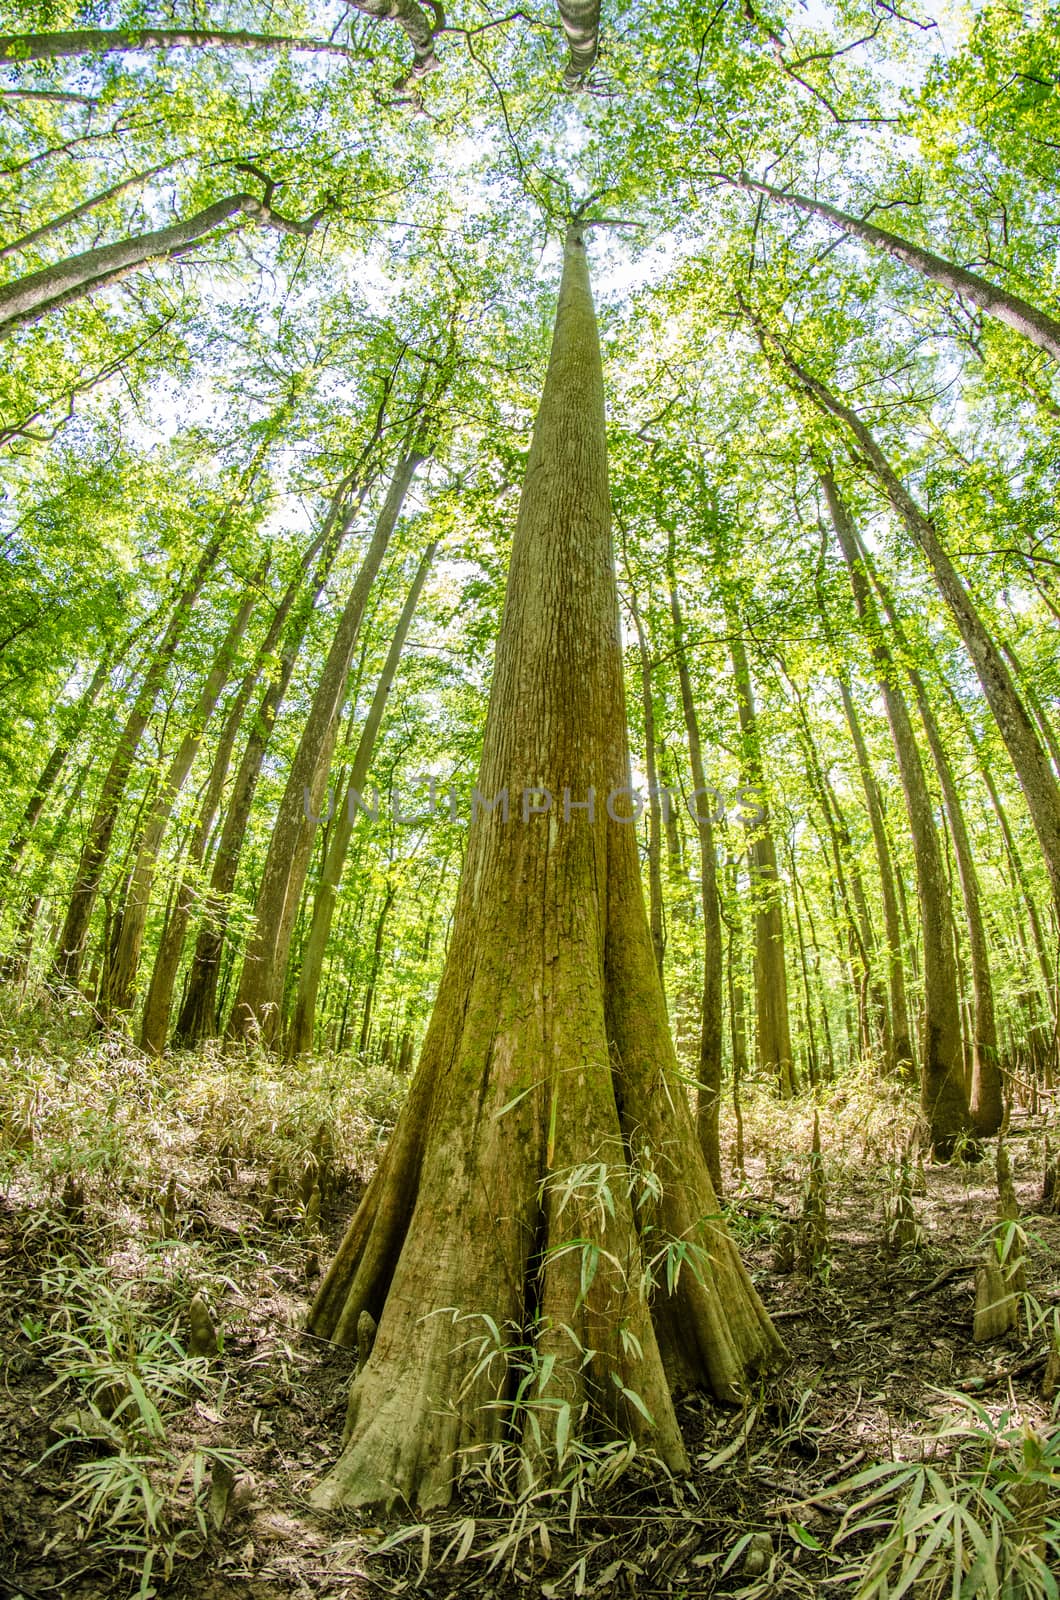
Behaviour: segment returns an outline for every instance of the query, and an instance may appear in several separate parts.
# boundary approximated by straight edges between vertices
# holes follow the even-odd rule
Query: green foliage
[[[871,1540],[870,1551],[841,1573],[857,1600],[893,1600],[910,1591],[940,1600],[945,1596],[1003,1596],[1008,1600],[1057,1595],[1056,1565],[1060,1550],[1060,1525],[1054,1513],[1060,1480],[1060,1436],[1055,1429],[1043,1435],[1006,1409],[997,1417],[969,1396],[949,1394],[944,1397],[956,1409],[953,1418],[940,1429],[936,1440],[952,1452],[937,1464],[890,1463],[867,1468],[836,1486],[836,1492],[851,1499],[831,1546],[836,1551],[849,1540]]]

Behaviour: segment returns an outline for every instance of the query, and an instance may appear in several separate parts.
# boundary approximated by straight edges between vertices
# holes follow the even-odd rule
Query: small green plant
[[[851,1540],[870,1541],[869,1551],[836,1578],[851,1583],[851,1600],[897,1600],[907,1594],[923,1600],[1060,1600],[1055,1574],[1060,1556],[1060,1522],[1056,1514],[1060,1484],[1060,1431],[1041,1434],[1007,1408],[996,1418],[983,1406],[966,1395],[947,1393],[944,1397],[958,1409],[935,1437],[938,1447],[956,1441],[954,1453],[937,1463],[888,1463],[870,1467],[837,1485],[831,1493],[852,1500],[831,1545],[834,1552]]]
[[[197,1554],[209,1539],[210,1474],[221,1468],[231,1474],[240,1464],[231,1451],[200,1446],[181,1456],[165,1446],[143,1451],[124,1445],[116,1453],[77,1465],[73,1472],[75,1487],[64,1506],[75,1509],[83,1520],[86,1537],[119,1556],[121,1563],[135,1574],[137,1600],[146,1600],[157,1593],[155,1579],[169,1580],[178,1560]]]

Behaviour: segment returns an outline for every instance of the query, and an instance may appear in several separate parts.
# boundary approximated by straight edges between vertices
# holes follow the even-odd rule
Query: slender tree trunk
[[[777,202],[820,217],[850,236],[878,248],[1006,324],[1060,361],[1060,322],[1012,292],[991,283],[976,273],[949,261],[928,249],[822,202],[793,192],[779,190],[766,183],[743,176],[738,180],[739,186],[767,196]]]
[[[43,239],[71,224],[101,205],[147,183],[154,176],[176,164],[174,159],[134,174],[124,179],[82,202],[53,217],[24,235],[0,247],[0,259],[25,251]],[[3,46],[0,40],[0,60],[3,55]]]
[[[214,756],[199,815],[187,852],[172,914],[167,919],[152,970],[140,1026],[140,1046],[146,1053],[160,1055],[165,1047],[174,988],[183,953],[188,927],[198,895],[197,878],[203,863],[222,796],[236,742],[242,727],[248,704],[261,675],[265,659],[275,644],[275,638],[268,644],[268,634],[228,712]]]
[[[921,1104],[935,1152],[944,1158],[951,1154],[958,1138],[972,1126],[963,1084],[961,1030],[946,876],[932,806],[908,708],[896,680],[895,668],[865,571],[854,526],[829,469],[819,471],[834,531],[850,575],[856,606],[868,638],[899,765],[916,860],[923,953],[925,1007],[921,1075]]]
[[[915,1065],[911,1038],[903,956],[903,938],[891,852],[878,788],[847,679],[840,674],[839,684],[845,716],[851,736],[871,827],[881,888],[891,1017],[891,1047],[890,1070],[901,1076],[910,1075]]]
[[[1044,744],[1050,755],[1054,773],[1060,772],[1060,742],[1051,721],[1032,686],[1012,645],[1002,640],[1001,647],[1018,681],[1021,685],[1030,711],[1037,726]]]
[[[133,1007],[138,970],[159,853],[175,804],[190,774],[208,724],[231,673],[234,658],[259,597],[259,586],[265,575],[261,569],[245,592],[208,672],[190,714],[189,724],[158,789],[141,840],[122,912],[121,931],[97,1005],[103,1016],[128,1012]]]
[[[374,931],[372,955],[362,1009],[362,1019],[357,1053],[362,1063],[367,1061],[373,1016],[375,993],[380,969],[386,923],[395,897],[395,886],[388,880],[382,904],[377,917]]]
[[[758,1068],[776,1077],[781,1098],[789,1098],[794,1092],[793,1056],[791,1042],[781,892],[775,845],[766,800],[766,789],[755,705],[749,667],[735,614],[727,607],[730,648],[734,671],[736,700],[742,737],[742,769],[746,788],[758,811],[747,812],[747,830],[750,843],[751,879],[755,932],[755,965]]]
[[[795,888],[801,899],[809,934],[809,945],[813,955],[813,966],[824,1047],[824,1054],[821,1063],[822,1076],[825,1081],[833,1081],[836,1074],[835,1050],[832,1035],[827,996],[822,976],[820,944],[811,906],[804,885],[796,881]]]
[[[913,665],[892,595],[875,569],[859,540],[862,565],[873,579],[898,642],[905,648],[906,666],[941,787],[952,839],[965,914],[972,982],[973,1014],[969,1035],[971,1047],[970,1108],[974,1130],[985,1136],[993,1136],[1000,1129],[1004,1112],[1003,1088],[999,1063],[996,1015],[988,940],[982,906],[982,896],[961,799],[943,738],[921,674]]]
[[[336,810],[316,890],[310,929],[302,952],[297,997],[288,1035],[287,1050],[292,1057],[311,1050],[319,984],[341,878],[352,836],[357,807],[367,778],[391,690],[399,668],[404,645],[438,544],[435,540],[424,550],[401,614],[358,741],[343,799]]]
[[[1044,980],[1047,1003],[1055,1028],[1060,1010],[1057,999],[1057,974],[1050,955],[1038,906],[1021,856],[1016,843],[1007,811],[1001,800],[989,761],[985,756],[979,739],[954,691],[943,679],[943,685],[960,719],[966,737],[972,749],[998,823],[1014,879],[1023,900],[1031,928],[1038,965]]]
[[[18,921],[10,952],[5,959],[2,970],[4,977],[12,982],[22,982],[28,975],[34,945],[38,931],[38,922],[45,899],[44,893],[48,880],[51,861],[61,841],[67,832],[78,801],[82,783],[88,774],[89,763],[85,763],[70,786],[65,805],[51,829],[42,854],[43,858],[31,876],[29,887]]]
[[[854,435],[893,508],[929,561],[940,594],[951,610],[1021,785],[1050,877],[1057,914],[1060,920],[1060,792],[1047,755],[998,647],[990,635],[940,539],[933,520],[917,504],[894,471],[870,430],[853,409],[841,403],[825,386],[795,362],[781,342],[763,331],[762,337],[780,351],[783,360],[802,387],[806,388],[821,408],[844,423]]]
[[[276,1042],[282,1022],[283,987],[293,927],[311,856],[314,829],[310,817],[319,815],[337,735],[348,678],[367,600],[414,476],[425,457],[412,449],[400,459],[363,561],[338,622],[280,804],[265,864],[255,912],[255,925],[249,941],[228,1030],[232,1038],[259,1039],[268,1046]]]
[[[851,982],[858,1001],[859,1035],[862,1054],[867,1055],[873,1051],[874,1035],[870,999],[878,1005],[879,996],[874,990],[871,958],[873,939],[863,892],[859,896],[847,881],[853,877],[853,862],[849,834],[830,783],[822,767],[803,700],[794,682],[784,668],[794,698],[801,734],[801,742],[806,759],[809,787],[818,804],[834,867],[834,881],[843,914]],[[889,1030],[884,1016],[881,1032],[885,1038]]]
[[[675,656],[693,780],[699,854],[704,953],[698,1080],[697,1132],[717,1193],[722,1189],[719,1124],[722,1077],[723,1015],[723,967],[721,918],[717,876],[717,856],[711,799],[707,788],[698,715],[688,663],[683,618],[676,577],[672,532],[668,547],[667,570]]]
[[[663,917],[662,866],[662,810],[660,802],[652,668],[647,638],[633,585],[630,580],[629,605],[637,637],[641,684],[641,697],[644,723],[646,772],[648,783],[648,832],[649,924],[660,980],[664,974],[665,939]]]
[[[363,53],[329,40],[308,39],[235,30],[167,29],[137,27],[117,29],[89,29],[0,35],[0,61],[15,64],[32,61],[179,49],[273,50],[331,54],[358,61],[364,60]]]
[[[386,1153],[313,1304],[311,1330],[350,1344],[364,1309],[379,1323],[374,1346],[353,1384],[343,1455],[313,1498],[320,1507],[399,1500],[426,1508],[449,1500],[460,1454],[521,1433],[530,1474],[551,1479],[563,1470],[569,1439],[606,1434],[632,1435],[678,1472],[688,1468],[670,1390],[701,1385],[736,1400],[748,1369],[774,1357],[779,1343],[722,1224],[677,1068],[645,913],[635,830],[621,805],[573,811],[595,794],[611,797],[631,784],[607,481],[602,375],[582,233],[570,230],[552,353],[526,471],[485,731],[479,792],[496,806],[480,806],[471,826],[446,966],[415,1079]],[[668,1241],[697,1260],[669,1284],[663,1271],[649,1301],[642,1284],[647,1260]],[[535,1378],[530,1406],[507,1405],[529,1358]],[[482,1366],[478,1341],[492,1327],[498,1330],[496,1358]],[[636,1172],[655,1174],[642,1205]],[[513,809],[506,821],[499,796],[506,791]]]
[[[223,526],[210,541],[175,604],[166,632],[147,670],[139,692],[120,735],[96,803],[96,808],[81,856],[55,956],[53,976],[58,983],[76,985],[80,976],[90,921],[130,771],[162,685],[197,600],[217,558],[228,529]]]
[[[68,711],[63,728],[42,769],[24,809],[16,829],[0,859],[0,899],[40,818],[56,780],[83,730],[109,672],[113,658],[112,651],[108,646],[84,692]]]
[[[816,1037],[813,1021],[813,1014],[807,954],[799,908],[800,888],[794,846],[789,837],[786,841],[788,848],[788,860],[793,889],[792,900],[793,917],[799,954],[799,969],[801,974],[807,1045],[807,1072],[811,1086],[816,1086],[821,1078]]]
[[[196,213],[158,230],[120,240],[69,257],[0,287],[0,339],[8,337],[18,328],[113,283],[150,261],[175,258],[198,246],[200,240],[235,219],[240,226],[249,220],[308,238],[323,213],[317,213],[302,223],[282,216],[263,201],[247,193],[238,193],[217,201]]]
[[[283,635],[280,659],[252,724],[233,786],[213,864],[208,892],[175,1032],[175,1043],[189,1047],[217,1031],[219,1015],[218,982],[225,941],[228,902],[234,888],[241,854],[265,753],[313,612],[337,556],[369,490],[367,483],[357,484],[353,473],[342,480],[332,497],[320,531],[291,582],[267,636],[270,653]],[[309,589],[304,588],[305,574],[318,555],[319,560]],[[162,1048],[156,1038],[153,1048]]]

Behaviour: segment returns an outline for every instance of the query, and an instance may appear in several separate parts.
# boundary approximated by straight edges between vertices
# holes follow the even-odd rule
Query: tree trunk
[[[972,1127],[963,1082],[961,1028],[946,874],[927,783],[906,702],[897,684],[895,668],[865,571],[854,526],[830,470],[821,468],[820,476],[836,537],[848,569],[856,606],[868,639],[898,761],[916,861],[920,918],[922,931],[925,1008],[921,1068],[921,1105],[935,1153],[945,1159],[952,1153],[958,1138]]]
[[[91,917],[128,778],[142,737],[152,713],[165,676],[197,600],[221,548],[227,529],[223,526],[210,541],[174,607],[164,636],[150,663],[135,702],[120,735],[96,804],[96,808],[82,852],[54,960],[53,978],[61,984],[76,985],[80,975]]]
[[[688,1470],[670,1391],[702,1384],[735,1401],[750,1369],[774,1357],[780,1345],[722,1224],[677,1067],[646,919],[635,829],[621,794],[631,783],[607,481],[602,375],[583,236],[577,225],[569,233],[551,358],[526,470],[484,737],[479,806],[472,822],[447,961],[415,1080],[387,1151],[311,1309],[312,1331],[351,1344],[363,1309],[379,1322],[374,1348],[353,1383],[343,1455],[313,1498],[319,1507],[403,1501],[426,1508],[448,1502],[461,1455],[521,1434],[525,1474],[555,1476],[575,1440],[630,1434],[675,1470]],[[658,1269],[668,1248],[690,1257],[674,1284]],[[498,1331],[496,1359],[479,1362],[479,1340]],[[643,1277],[653,1261],[660,1279],[649,1302]],[[511,1399],[528,1370],[535,1383]]]
[[[402,653],[426,577],[437,550],[437,541],[432,541],[423,553],[403,608],[359,738],[350,773],[341,804],[337,806],[316,891],[310,929],[302,950],[297,997],[287,1039],[287,1053],[293,1057],[312,1049],[318,990],[338,892],[352,834],[357,807],[367,778],[390,692],[400,665]]]
[[[270,649],[284,636],[278,668],[268,685],[248,735],[222,827],[201,922],[174,1037],[176,1044],[190,1046],[217,1031],[219,1011],[217,988],[226,929],[228,900],[234,888],[243,844],[265,753],[315,606],[345,538],[367,494],[367,484],[357,484],[352,473],[337,486],[319,532],[287,590],[269,633]],[[320,555],[310,588],[301,587],[310,565]]]
[[[97,29],[0,35],[0,61],[12,64],[33,61],[178,49],[280,50],[331,54],[358,61],[364,61],[363,53],[332,41],[228,30],[166,29],[135,27],[118,29]]]
[[[374,1008],[375,993],[381,964],[383,943],[386,924],[395,896],[395,886],[389,880],[386,885],[383,901],[376,919],[373,940],[372,955],[362,1008],[362,1018],[357,1053],[362,1064],[367,1062]]]
[[[139,846],[122,912],[121,929],[97,1004],[102,1017],[129,1012],[134,1002],[136,982],[158,857],[175,804],[189,776],[210,719],[230,675],[235,654],[255,608],[264,571],[259,571],[246,591],[210,667],[190,714],[189,724],[156,793]]]
[[[889,463],[870,430],[853,409],[845,405],[792,358],[781,342],[763,331],[761,336],[777,348],[789,369],[822,409],[844,422],[858,442],[894,510],[929,561],[939,592],[951,610],[1021,785],[1049,874],[1057,914],[1060,919],[1060,792],[1048,758],[999,649],[989,633],[939,537],[934,522],[914,500]]]
[[[807,1072],[810,1085],[814,1088],[820,1081],[820,1065],[814,1024],[808,960],[799,907],[800,890],[804,897],[805,892],[801,887],[796,865],[796,854],[793,841],[790,837],[786,838],[789,868],[793,887],[792,902],[793,917],[799,956],[799,969],[801,974],[807,1045]]]
[[[0,893],[6,888],[39,819],[58,776],[86,723],[112,664],[113,647],[108,645],[87,687],[74,706],[68,709],[63,728],[39,775],[16,828],[0,860]]]
[[[595,63],[599,48],[600,12],[600,0],[558,0],[558,9],[568,43],[569,57],[564,78],[566,88],[574,88],[583,83]]]
[[[790,1031],[782,904],[775,845],[766,800],[766,789],[757,720],[749,668],[735,613],[726,606],[742,745],[742,771],[747,794],[746,825],[750,843],[751,885],[755,932],[755,969],[758,1065],[761,1070],[776,1077],[781,1098],[789,1098],[794,1092],[793,1060]]]
[[[914,1056],[911,1038],[903,956],[903,939],[891,852],[878,788],[847,679],[840,673],[839,684],[845,715],[853,744],[871,827],[880,881],[887,954],[887,967],[890,1003],[892,1053],[889,1066],[894,1073],[904,1077],[914,1071]]]
[[[435,50],[435,36],[437,28],[417,0],[346,0],[357,10],[377,20],[395,20],[412,45],[414,52],[413,75],[422,75],[438,65]],[[426,0],[435,12],[438,24],[445,21],[438,0]]]
[[[116,241],[64,259],[0,287],[0,340],[9,336],[18,328],[118,280],[150,261],[177,257],[196,247],[200,240],[234,218],[241,218],[308,237],[323,213],[318,213],[301,223],[278,214],[267,203],[247,193],[238,193],[217,201],[202,210],[161,229]]]
[[[43,239],[78,220],[97,207],[143,185],[153,177],[175,165],[174,159],[134,174],[124,179],[63,212],[55,215],[26,234],[0,247],[0,259],[23,252]],[[0,58],[2,58],[2,43],[0,43]]]
[[[228,712],[215,753],[196,825],[182,868],[182,874],[172,913],[166,921],[149,982],[140,1028],[140,1046],[147,1053],[159,1055],[164,1051],[174,988],[184,949],[187,930],[198,895],[196,880],[204,860],[216,816],[219,808],[233,753],[251,696],[260,677],[265,660],[277,641],[267,635]]]
[[[672,532],[668,544],[667,571],[675,654],[695,797],[696,824],[699,846],[701,903],[703,920],[704,958],[698,1078],[697,1132],[716,1190],[720,1195],[722,1184],[719,1134],[719,1122],[722,1075],[723,1014],[723,964],[721,919],[717,877],[717,858],[711,797],[707,790],[699,723],[685,644],[684,623],[677,586]]]
[[[1000,1129],[1004,1113],[1003,1088],[999,1064],[996,1016],[990,958],[980,887],[961,799],[941,733],[922,678],[906,648],[906,668],[940,782],[950,828],[965,913],[974,1007],[971,1030],[970,1110],[974,1129],[984,1136],[993,1136]],[[875,583],[898,642],[906,646],[894,600],[861,546],[861,562]]]
[[[648,643],[633,584],[630,579],[629,604],[637,638],[645,744],[645,765],[648,784],[648,830],[649,926],[660,980],[664,974],[665,941],[663,919],[662,864],[662,809],[660,803],[652,669]]]
[[[1057,976],[1050,954],[1038,906],[1004,806],[1001,800],[989,761],[957,695],[943,678],[943,685],[958,716],[973,752],[999,826],[1013,877],[1024,903],[1031,929],[1037,961],[1044,981],[1047,1006],[1056,1029],[1058,1015]]]
[[[352,661],[368,596],[385,554],[415,472],[425,457],[412,449],[399,461],[365,556],[340,617],[282,797],[264,867],[255,912],[255,925],[248,944],[228,1031],[232,1038],[259,1039],[269,1047],[277,1041],[282,1020],[283,989],[292,932],[311,856],[315,825],[309,819],[319,815],[338,731]]]
[[[846,233],[880,249],[1011,327],[1060,361],[1060,322],[1008,290],[992,284],[974,272],[948,261],[925,248],[820,201],[788,191],[779,190],[766,183],[743,176],[738,185],[764,195],[778,202],[820,217]]]

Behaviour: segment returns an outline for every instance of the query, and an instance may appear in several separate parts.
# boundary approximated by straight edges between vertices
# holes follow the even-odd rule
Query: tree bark
[[[185,731],[164,778],[155,794],[136,856],[122,910],[120,931],[96,1005],[102,1017],[126,1013],[133,1007],[139,964],[159,853],[176,802],[190,774],[208,724],[231,673],[234,657],[259,597],[259,585],[265,573],[259,572],[246,590],[202,684]]]
[[[911,1038],[902,949],[903,939],[890,845],[876,781],[847,679],[842,673],[838,681],[847,724],[850,732],[870,821],[880,881],[887,954],[887,966],[890,1003],[892,1056],[888,1066],[895,1073],[904,1077],[912,1072],[915,1064]]]
[[[424,551],[397,624],[359,739],[341,804],[336,809],[315,894],[311,926],[302,950],[297,997],[288,1033],[287,1052],[293,1057],[312,1049],[318,990],[331,929],[338,892],[352,834],[358,801],[364,789],[390,693],[400,665],[402,653],[426,577],[437,550],[437,541],[432,541]]]
[[[46,804],[49,795],[70,753],[83,730],[112,664],[113,646],[107,646],[87,687],[74,706],[69,708],[63,730],[52,749],[40,773],[24,809],[14,834],[9,841],[0,860],[0,886],[7,886]]]
[[[223,793],[234,749],[251,696],[260,677],[265,651],[260,650],[226,716],[223,729],[216,748],[198,818],[181,867],[181,875],[172,910],[165,922],[149,981],[140,1027],[140,1046],[146,1053],[160,1055],[164,1049],[175,983],[183,954],[187,931],[198,894],[196,879],[201,869]]]
[[[899,765],[914,850],[923,945],[924,1022],[921,1058],[921,1105],[934,1150],[942,1159],[951,1155],[959,1137],[971,1127],[962,1071],[962,1041],[947,879],[929,792],[908,708],[896,680],[895,668],[867,577],[854,525],[829,468],[818,469],[836,538],[849,573],[855,603],[869,643]]]
[[[734,673],[734,686],[742,740],[741,766],[749,801],[760,813],[745,812],[751,868],[751,885],[755,933],[756,1042],[759,1069],[776,1077],[781,1098],[789,1098],[794,1092],[794,1080],[780,883],[775,846],[766,799],[764,771],[750,671],[735,612],[729,604],[726,608]]]
[[[360,52],[332,41],[241,31],[150,28],[137,27],[125,29],[97,29],[0,35],[0,61],[13,64],[36,61],[189,48],[193,49],[276,50],[329,54],[359,61],[365,59]]]
[[[448,956],[416,1077],[387,1151],[311,1309],[311,1330],[350,1344],[363,1309],[379,1323],[374,1348],[353,1383],[343,1455],[313,1497],[318,1507],[401,1501],[427,1508],[449,1501],[460,1454],[521,1434],[525,1476],[554,1477],[576,1438],[631,1436],[676,1470],[688,1470],[671,1390],[700,1385],[735,1400],[750,1369],[775,1357],[779,1342],[724,1229],[677,1068],[645,913],[635,829],[617,793],[631,784],[608,494],[602,374],[583,235],[573,226],[568,237],[552,352],[526,470],[487,718],[478,791],[496,806],[479,810],[471,825]],[[676,1278],[645,1295],[643,1274],[657,1252],[672,1247],[695,1255]],[[479,1363],[480,1341],[497,1331],[495,1359]],[[510,1398],[527,1370],[535,1381],[513,1405]],[[513,808],[506,823],[499,797],[504,790]],[[583,811],[591,787],[603,803]]]
[[[383,943],[386,924],[395,896],[395,886],[389,880],[386,884],[383,900],[375,922],[371,960],[362,1008],[362,1018],[357,1053],[362,1064],[367,1062],[374,1010],[375,993],[381,964]]]
[[[717,853],[713,824],[713,809],[707,787],[699,722],[688,662],[683,617],[677,585],[673,535],[671,531],[667,555],[667,573],[675,655],[696,803],[696,822],[699,850],[704,952],[698,1079],[697,1133],[716,1191],[720,1194],[722,1186],[719,1125],[722,1073],[723,1023],[723,960],[721,919],[717,875]]]
[[[309,816],[319,816],[346,693],[348,677],[367,600],[415,474],[425,458],[413,448],[398,463],[372,537],[340,618],[315,692],[274,825],[255,910],[255,923],[246,951],[239,987],[228,1026],[229,1037],[259,1040],[270,1047],[276,1043],[281,1028],[283,989],[292,932],[311,856],[314,827]]]
[[[820,201],[744,176],[737,180],[738,186],[767,196],[774,201],[822,218],[848,235],[878,248],[1008,325],[1056,359],[1060,361],[1060,322],[1010,291],[990,283],[976,273],[940,257],[932,251]]]
[[[302,223],[282,216],[264,201],[244,192],[226,197],[162,229],[120,240],[70,257],[0,287],[0,340],[11,335],[16,329],[116,281],[150,261],[173,258],[187,252],[203,238],[236,217],[308,237],[324,212],[319,211]]]
[[[637,638],[645,744],[645,767],[648,784],[648,864],[649,896],[648,903],[649,925],[657,966],[661,981],[664,973],[665,940],[663,916],[662,869],[662,812],[659,790],[652,667],[647,638],[632,582],[629,583],[629,605]]]
[[[599,49],[600,15],[600,0],[558,0],[558,10],[568,45],[568,62],[564,77],[564,85],[571,90],[584,82],[595,63]]]
[[[869,428],[854,411],[836,398],[827,387],[798,364],[780,341],[755,322],[764,340],[774,346],[798,383],[808,391],[822,409],[846,424],[853,434],[897,515],[925,554],[940,593],[950,609],[970,657],[1024,793],[1048,871],[1058,918],[1060,920],[1060,790],[1046,753],[998,647],[988,631],[940,539],[933,520],[917,504],[894,471]]]
[[[184,996],[173,1041],[188,1047],[218,1030],[217,989],[227,923],[227,908],[234,886],[261,768],[278,712],[283,702],[312,614],[345,538],[363,503],[369,487],[350,474],[336,488],[319,532],[287,590],[269,633],[272,648],[284,634],[279,663],[259,706],[242,755],[222,827]],[[303,589],[305,574],[315,558],[320,557],[309,589]],[[153,1048],[160,1049],[163,1041],[155,1039]]]
[[[435,48],[436,34],[444,24],[444,12],[439,0],[426,0],[436,15],[433,25],[422,6],[415,0],[345,0],[350,7],[376,20],[395,20],[412,45],[414,54],[413,74],[419,76],[438,66]]]
[[[100,205],[148,182],[152,177],[174,165],[175,161],[168,161],[141,172],[135,173],[62,213],[58,214],[28,233],[0,247],[0,259],[24,251],[44,238],[81,218]]]
[[[905,650],[905,664],[939,780],[948,819],[964,907],[972,981],[973,1011],[971,1038],[970,1111],[975,1132],[990,1137],[999,1131],[1004,1113],[1003,1088],[999,1064],[997,1027],[989,947],[982,907],[982,896],[961,799],[941,731],[920,672],[913,665],[892,595],[861,546],[861,563],[874,581],[897,641]]]
[[[81,971],[89,925],[130,771],[169,666],[172,661],[195,604],[221,549],[227,530],[223,525],[209,542],[173,609],[166,632],[147,670],[139,692],[123,728],[102,785],[87,838],[83,848],[53,964],[53,979],[61,984],[76,985]]]

